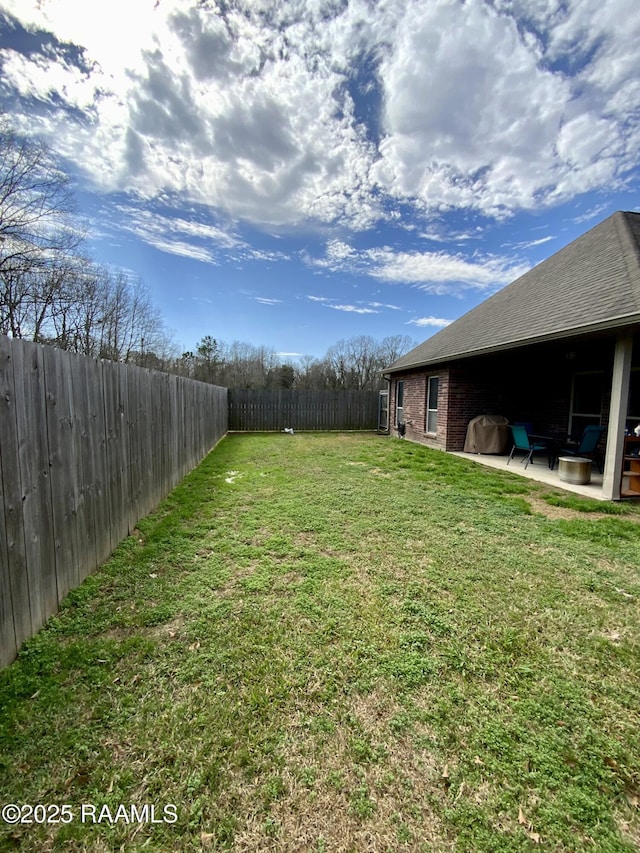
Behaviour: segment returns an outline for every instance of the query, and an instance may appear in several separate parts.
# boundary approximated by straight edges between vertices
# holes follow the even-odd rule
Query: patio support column
[[[618,335],[615,349],[612,382],[610,412],[608,425],[602,494],[604,498],[611,500],[619,500],[621,495],[620,487],[623,462],[625,424],[627,412],[630,374],[633,345],[632,333],[624,332]]]

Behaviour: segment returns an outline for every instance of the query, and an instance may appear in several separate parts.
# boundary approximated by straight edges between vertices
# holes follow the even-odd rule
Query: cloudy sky
[[[421,341],[618,209],[639,210],[640,132],[640,0],[218,0],[0,0],[0,107],[21,131],[48,141],[74,179],[79,207],[89,224],[93,257],[143,277],[182,348],[192,348],[204,334],[268,345],[280,352],[320,355],[339,338],[407,334]]]

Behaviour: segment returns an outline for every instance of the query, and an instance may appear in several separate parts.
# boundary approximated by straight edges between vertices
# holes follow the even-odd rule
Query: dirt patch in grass
[[[387,852],[424,850],[445,851],[454,849],[431,802],[441,776],[441,768],[428,750],[415,744],[413,737],[393,732],[393,721],[403,710],[383,687],[369,694],[354,696],[345,708],[344,719],[333,721],[322,708],[309,706],[300,710],[285,733],[286,751],[278,778],[278,795],[270,806],[268,820],[261,814],[251,814],[237,836],[233,849],[239,851],[294,851],[307,850]],[[265,780],[259,780],[252,791],[244,792],[253,803],[265,787]]]
[[[172,640],[179,638],[184,628],[184,617],[180,616],[166,623],[154,626],[148,629],[148,634],[152,637],[156,638],[159,640]]]
[[[249,565],[241,566],[236,565],[232,573],[226,581],[218,585],[214,591],[212,589],[212,594],[221,599],[233,597],[246,581],[250,580],[254,576],[259,565],[259,560],[254,560]]]
[[[637,794],[627,798],[636,812],[630,818],[627,816],[623,817],[618,815],[616,821],[618,827],[623,838],[625,838],[635,849],[640,850],[640,808],[639,801],[640,795]]]
[[[548,518],[555,519],[561,518],[566,519],[572,519],[584,517],[584,513],[569,508],[551,505],[544,500],[533,495],[529,495],[526,499],[531,507],[532,511]],[[604,513],[595,517],[606,517]]]
[[[145,539],[144,535],[138,528],[134,528],[131,532],[130,536],[135,539],[140,546],[143,546],[145,543]]]
[[[526,499],[530,505],[532,510],[551,519],[565,519],[569,520],[578,519],[583,519],[587,517],[591,519],[609,519],[612,517],[611,513],[589,511],[588,514],[583,511],[578,510],[567,507],[551,505],[546,501],[533,495],[529,495]],[[627,520],[640,521],[640,518],[630,516]]]
[[[622,517],[630,522],[640,523],[640,515],[636,502],[620,503],[603,502],[571,495],[560,496],[552,494],[539,497],[532,493],[526,499],[533,511],[552,519],[560,518],[569,520],[578,518],[607,519],[614,517]]]
[[[377,467],[369,469],[369,473],[387,479],[392,479],[394,475],[389,472]]]

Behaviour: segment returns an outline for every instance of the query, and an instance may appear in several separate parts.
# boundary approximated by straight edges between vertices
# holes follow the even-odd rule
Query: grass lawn
[[[0,676],[0,803],[67,804],[66,823],[0,824],[0,849],[26,851],[386,851],[630,851],[640,849],[640,507],[593,502],[407,442],[360,433],[229,436],[119,548],[107,564],[70,595],[63,609]],[[133,813],[145,804],[155,806],[155,824]]]

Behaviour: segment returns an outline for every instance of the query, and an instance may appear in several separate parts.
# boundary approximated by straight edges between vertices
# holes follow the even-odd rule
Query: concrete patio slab
[[[545,461],[541,459],[529,464],[526,469],[521,459],[515,458],[507,465],[508,455],[478,454],[455,452],[452,455],[471,460],[492,468],[502,470],[547,484],[559,489],[599,500],[605,500],[602,493],[603,476],[599,472],[595,463],[592,469],[591,482],[586,485],[578,485],[560,481],[558,468],[551,470]]]

